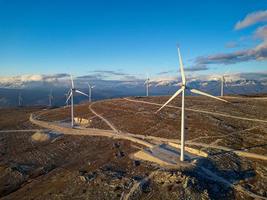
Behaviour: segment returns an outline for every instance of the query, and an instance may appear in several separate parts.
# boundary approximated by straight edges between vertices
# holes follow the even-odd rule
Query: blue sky
[[[87,74],[97,70],[116,71],[143,76],[147,73],[154,75],[160,72],[165,72],[175,73],[178,67],[176,43],[180,45],[186,67],[198,66],[197,58],[206,56],[231,53],[254,48],[262,42],[262,38],[255,39],[253,35],[257,28],[264,25],[264,21],[238,30],[235,29],[236,22],[243,20],[249,13],[267,10],[266,0],[242,0],[228,1],[224,0],[218,1],[211,0],[205,1],[155,1],[146,0],[100,1],[32,0],[17,1],[11,0],[0,0],[0,67],[2,76],[11,76],[23,74],[38,74],[71,73],[77,76]],[[194,72],[202,74],[223,73],[226,71],[237,72],[267,71],[267,63],[265,59],[251,59],[242,62],[236,61],[232,63],[217,61],[213,63],[201,62],[205,69]]]

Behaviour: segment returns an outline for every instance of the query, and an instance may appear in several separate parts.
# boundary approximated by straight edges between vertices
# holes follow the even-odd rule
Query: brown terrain
[[[179,146],[180,132],[180,98],[175,99],[170,105],[157,114],[155,112],[169,97],[136,97],[107,100],[75,105],[75,117],[81,118],[86,121],[73,129],[69,128],[70,118],[70,107],[53,109],[33,108],[17,108],[1,109],[0,120],[0,199],[7,199],[267,199],[267,98],[231,97],[224,97],[231,103],[225,103],[202,97],[186,97],[186,147],[192,149],[195,155],[194,159],[186,161],[186,168],[179,162],[177,153],[177,168],[172,164],[162,162],[140,159],[134,156],[138,152],[153,152],[153,149]]]

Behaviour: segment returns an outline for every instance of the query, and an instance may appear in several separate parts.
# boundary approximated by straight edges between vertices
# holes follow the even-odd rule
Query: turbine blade
[[[85,96],[90,97],[88,95],[78,90],[76,90],[74,91]]]
[[[224,77],[224,83],[227,88],[228,86],[227,82]]]
[[[68,97],[69,95],[70,94],[72,90],[70,89],[66,94]]]
[[[68,102],[72,95],[72,93],[71,91],[66,101],[66,104]]]
[[[228,68],[223,75],[223,76],[227,76],[228,73],[229,75],[230,69],[231,68]]]
[[[155,112],[157,113],[158,112],[163,108],[177,96],[184,90],[184,88],[180,88],[167,102],[160,108]]]
[[[181,55],[179,46],[178,49],[178,54],[180,66],[180,68],[182,80],[183,85],[185,85],[186,81],[185,77],[184,68]]]
[[[74,84],[72,75],[70,75],[71,80],[71,84],[72,88],[74,88]]]
[[[195,89],[190,89],[191,92],[197,94],[198,94],[212,98],[225,102],[227,102],[227,103],[229,102],[223,99],[209,94]]]

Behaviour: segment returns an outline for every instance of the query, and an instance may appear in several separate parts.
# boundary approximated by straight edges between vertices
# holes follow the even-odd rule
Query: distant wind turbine
[[[53,106],[52,105],[52,101],[54,98],[52,92],[52,90],[50,90],[50,94],[48,95],[49,103],[49,107]]]
[[[92,98],[92,89],[96,86],[93,86],[88,83],[89,92],[88,90],[89,94],[88,93],[89,101],[90,103],[92,100],[91,96]]]
[[[149,82],[150,80],[147,74],[147,78],[145,82],[146,88],[146,96],[149,96]]]
[[[225,78],[226,77],[228,76],[226,75],[229,71],[228,69],[227,72],[222,75],[221,78],[221,97],[225,96],[224,95],[224,86],[227,86]]]
[[[225,79],[224,75],[222,75],[221,80],[221,97],[225,96],[224,95],[224,85]]]
[[[71,87],[69,91],[69,95],[66,101],[67,103],[68,101],[71,97],[71,126],[73,129],[74,125],[74,94],[77,93],[81,94],[88,97],[88,95],[76,89],[75,89],[73,80],[72,75],[70,75],[71,81]]]
[[[181,118],[181,149],[180,160],[183,161],[184,161],[184,143],[185,145],[184,136],[184,128],[185,120],[184,122],[185,108],[185,90],[188,90],[193,93],[203,95],[209,97],[225,102],[227,102],[226,100],[219,98],[209,94],[203,92],[198,90],[189,88],[186,84],[186,80],[184,70],[182,59],[179,47],[178,48],[178,54],[180,66],[180,68],[182,79],[182,85],[180,89],[166,102],[163,106],[156,111],[156,113],[158,112],[174,99],[176,97],[181,93],[182,93],[182,99]]]
[[[20,108],[22,105],[23,99],[20,91],[18,98],[18,104]]]

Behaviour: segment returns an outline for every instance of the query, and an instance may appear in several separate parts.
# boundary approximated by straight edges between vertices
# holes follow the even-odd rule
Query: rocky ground
[[[5,199],[253,199],[253,195],[240,191],[237,187],[242,186],[245,190],[263,198],[267,198],[267,161],[241,157],[232,152],[228,152],[218,149],[202,147],[201,150],[208,152],[210,157],[199,159],[196,165],[187,169],[174,170],[164,168],[152,163],[131,159],[131,154],[143,148],[142,146],[126,140],[115,140],[110,138],[86,136],[65,135],[33,125],[28,121],[30,113],[37,112],[41,113],[39,119],[54,122],[69,122],[69,108],[48,109],[38,108],[19,108],[15,109],[3,109],[0,115],[0,198]],[[267,123],[241,120],[190,111],[186,111],[186,140],[196,142],[223,146],[238,150],[242,150],[267,156]],[[99,114],[104,117],[119,131],[143,135],[162,137],[172,139],[180,139],[180,109],[167,108],[155,115],[158,106],[134,102],[123,99],[112,100],[96,102],[91,107]],[[267,102],[263,100],[245,99],[229,99],[233,104],[227,104],[199,97],[187,97],[186,107],[192,109],[223,113],[250,118],[267,120]],[[108,125],[90,111],[86,103],[75,107],[75,116],[91,120],[86,128],[112,129]],[[147,98],[131,98],[135,100],[157,103],[163,103],[168,97],[151,97]],[[228,182],[220,181],[216,178],[207,176],[209,170]],[[180,106],[179,97],[171,105]]]

